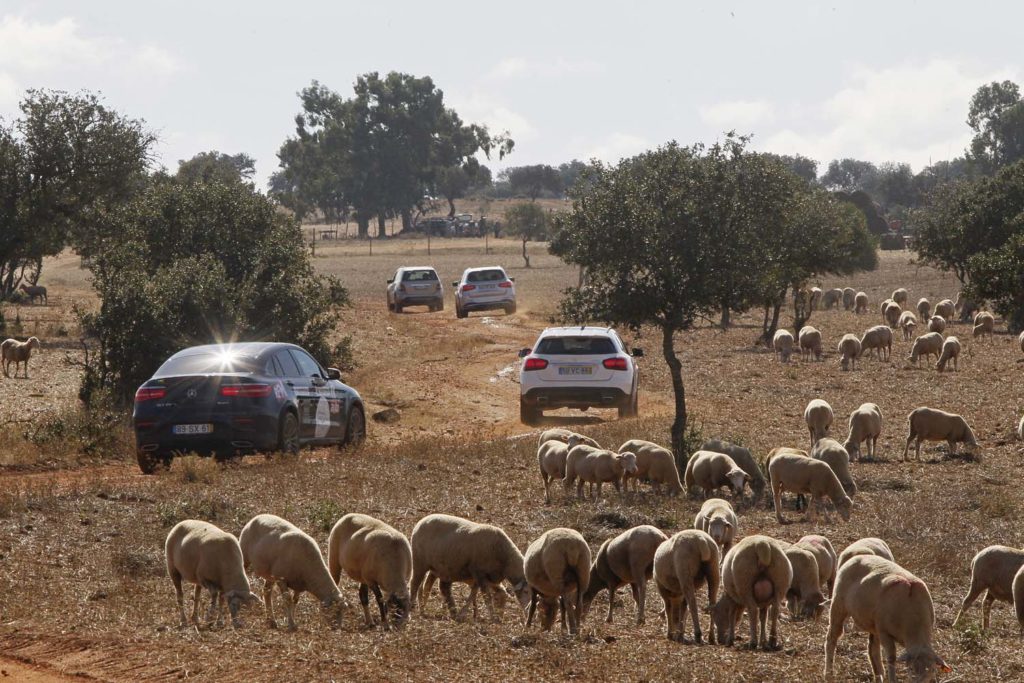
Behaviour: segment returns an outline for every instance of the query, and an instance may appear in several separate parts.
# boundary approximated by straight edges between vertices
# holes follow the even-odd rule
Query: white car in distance
[[[527,425],[536,424],[545,410],[569,407],[582,410],[592,408],[617,408],[619,417],[632,417],[638,415],[638,367],[636,359],[643,356],[643,349],[628,350],[617,333],[611,328],[582,326],[546,328],[540,335],[532,348],[524,348],[518,353],[522,361],[520,372],[520,420]]]

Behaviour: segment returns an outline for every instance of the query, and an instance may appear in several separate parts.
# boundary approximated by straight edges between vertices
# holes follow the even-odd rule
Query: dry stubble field
[[[297,633],[269,631],[259,611],[247,613],[243,630],[180,630],[160,550],[169,527],[186,516],[208,519],[236,534],[254,513],[271,512],[287,517],[325,543],[327,529],[346,511],[376,514],[406,533],[425,513],[446,512],[503,526],[521,549],[548,527],[578,528],[594,548],[624,527],[650,522],[670,533],[691,525],[699,500],[609,493],[602,502],[577,502],[560,495],[546,507],[535,463],[535,437],[516,421],[515,349],[528,344],[554,313],[558,289],[575,282],[575,272],[533,247],[535,269],[522,270],[515,243],[501,242],[488,258],[476,241],[436,242],[429,258],[421,241],[377,243],[370,258],[364,244],[341,243],[318,250],[318,265],[345,278],[355,305],[341,316],[339,332],[353,335],[360,367],[347,377],[375,407],[394,404],[403,412],[400,424],[371,426],[372,439],[360,453],[310,452],[294,460],[256,457],[227,468],[187,458],[159,477],[138,476],[130,462],[70,462],[70,470],[14,464],[0,478],[0,655],[23,676],[30,664],[39,680],[60,680],[76,674],[99,680],[498,680],[813,680],[821,676],[826,621],[781,623],[783,650],[770,653],[670,643],[664,637],[654,596],[645,627],[635,627],[632,598],[620,596],[615,625],[603,623],[604,597],[597,599],[582,638],[524,631],[519,615],[509,606],[502,623],[454,623],[443,616],[437,596],[397,634],[363,629],[355,607],[340,631],[322,625],[309,597],[303,597]],[[856,372],[840,373],[833,348],[841,335],[880,323],[876,305],[898,285],[934,300],[954,293],[953,279],[909,264],[908,253],[883,253],[880,271],[822,285],[851,285],[869,293],[872,313],[816,312],[810,322],[823,331],[829,353],[824,362],[778,364],[769,352],[751,346],[759,319],[744,317],[727,333],[707,327],[679,337],[692,415],[705,434],[741,441],[760,454],[777,445],[806,446],[802,409],[814,396],[829,400],[838,417],[833,431],[845,434],[845,416],[864,400],[878,403],[885,417],[879,462],[852,466],[860,489],[851,520],[780,526],[765,504],[740,503],[741,533],[764,533],[791,541],[811,532],[826,534],[838,548],[866,534],[884,537],[900,562],[929,584],[937,611],[936,646],[961,681],[1020,680],[1024,672],[1018,629],[1009,605],[996,605],[990,634],[978,632],[979,605],[957,631],[950,626],[967,585],[969,558],[989,543],[1021,544],[1020,446],[1012,436],[1024,402],[1019,349],[1007,333],[977,344],[963,325],[952,328],[966,346],[959,372],[942,374],[906,365],[909,343],[897,339],[891,363],[866,360]],[[477,314],[458,322],[449,302],[445,313],[388,315],[383,306],[383,280],[401,263],[433,263],[448,283],[467,265],[501,263],[517,278],[521,311],[510,318]],[[629,437],[667,441],[669,385],[653,332],[636,340],[650,352],[643,364],[641,419],[618,422],[610,414],[548,418],[551,425],[568,421],[612,447]],[[945,458],[944,447],[925,447],[922,463],[900,463],[907,412],[923,404],[963,413],[973,425],[985,450],[980,463]],[[47,346],[29,381],[0,380],[0,398],[5,415],[73,401],[73,381],[35,379],[63,372],[63,350]],[[849,633],[840,643],[837,665],[840,680],[869,680],[865,634]],[[49,274],[64,277],[69,295],[84,296],[83,281],[65,264]],[[344,583],[343,592],[357,604],[355,585]]]

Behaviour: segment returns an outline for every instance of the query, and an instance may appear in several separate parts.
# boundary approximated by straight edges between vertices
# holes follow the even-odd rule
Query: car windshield
[[[438,276],[434,270],[413,270],[411,271],[406,271],[403,276],[403,282],[415,282],[438,281]]]
[[[502,281],[508,279],[504,271],[497,269],[490,269],[488,270],[474,271],[469,273],[467,277],[467,282],[473,283]]]
[[[169,359],[159,368],[154,377],[158,378],[178,375],[232,373],[242,373],[257,372],[256,359],[250,356],[237,355],[227,350],[221,352],[206,352],[176,356]]]
[[[549,337],[541,340],[535,353],[543,355],[602,355],[613,354],[617,352],[614,343],[607,337],[584,336],[568,337]]]

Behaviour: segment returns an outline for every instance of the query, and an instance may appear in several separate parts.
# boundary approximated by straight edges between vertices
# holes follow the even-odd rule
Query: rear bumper
[[[603,407],[615,407],[629,403],[630,395],[621,389],[613,387],[557,387],[545,388],[530,388],[521,398],[526,404],[539,409],[572,408]]]
[[[507,299],[478,301],[460,301],[459,304],[462,310],[469,312],[472,311],[478,311],[504,309],[504,308],[515,305],[515,298],[505,298]]]
[[[442,295],[435,294],[427,295],[410,295],[406,294],[397,296],[395,300],[398,305],[408,306],[417,305],[436,305],[443,304],[444,299]]]
[[[213,430],[211,434],[181,435],[173,434],[173,426],[184,421],[150,423],[146,418],[136,418],[134,430],[137,450],[159,456],[182,454],[195,452],[200,455],[275,450],[278,444],[278,422],[276,416],[262,415],[219,417],[215,419],[195,419],[194,423],[213,423]]]

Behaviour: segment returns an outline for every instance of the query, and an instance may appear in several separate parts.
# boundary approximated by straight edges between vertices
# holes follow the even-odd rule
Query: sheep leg
[[[835,653],[839,639],[843,634],[843,628],[846,616],[843,612],[841,605],[838,601],[833,600],[830,610],[829,627],[826,640],[825,677],[831,679],[833,673],[834,659]]]
[[[752,602],[745,606],[749,622],[749,641],[745,648],[753,650],[757,648],[758,644],[758,627],[759,609],[755,603]]]
[[[608,614],[606,619],[606,623],[611,624],[613,623],[613,611],[617,588],[610,586],[608,587],[609,597],[609,601]]]
[[[692,581],[684,581],[684,610],[687,609],[691,612],[691,616],[693,624],[694,640],[694,644],[701,644],[703,641],[697,604],[695,588]]]
[[[646,579],[631,584],[634,599],[637,609],[637,625],[643,625],[645,622],[646,584]],[[638,576],[644,577],[643,573]]]
[[[266,621],[269,628],[274,629],[278,627],[274,614],[273,593],[274,583],[267,581],[264,584],[264,590],[263,590],[266,613]]]
[[[557,608],[560,614],[560,625],[563,633],[567,631],[566,614],[566,603],[565,594],[560,594],[557,600]]]
[[[951,439],[947,439],[948,448],[949,450],[949,454],[951,457],[956,455],[957,444],[955,440]]]
[[[781,501],[782,485],[776,485],[773,481],[773,493],[774,505],[777,519],[780,524],[787,524],[787,522],[782,515],[782,503]]]
[[[922,438],[918,436],[916,443],[916,460],[920,462],[920,454]]]
[[[991,591],[987,591],[983,604],[983,630],[988,630],[990,613],[992,605],[995,599]]]
[[[423,594],[421,598],[421,609],[424,608],[429,597],[436,579],[436,575],[431,572],[428,572],[423,587],[422,592]]]
[[[452,582],[450,581],[441,580],[439,584],[439,588],[446,605],[448,608],[450,615],[453,619],[457,618],[456,606],[451,591]]]
[[[711,613],[711,617],[709,620],[709,628],[708,643],[713,645],[716,644],[716,638],[715,621],[713,611],[714,606],[717,602],[717,598],[719,585],[719,581],[710,572],[707,578],[708,596],[708,608]]]
[[[897,680],[896,675],[896,645],[894,639],[885,632],[879,634],[879,640],[885,655],[887,680],[894,682]],[[878,675],[881,676],[881,666],[879,666]],[[876,656],[878,654],[876,648]]]
[[[361,583],[359,587],[359,599],[364,615],[364,622],[366,626],[372,626],[372,619],[369,610],[369,588],[367,584]]]
[[[422,595],[424,578],[428,573],[426,568],[418,565],[414,558],[413,567],[413,575],[410,584],[410,590],[411,608],[416,608],[418,599],[420,602],[420,610],[422,611],[428,593]],[[432,587],[432,579],[430,584]]]
[[[202,585],[198,581],[195,586],[193,601],[192,622],[195,626],[199,627],[199,609]]]
[[[287,585],[284,581],[279,581],[277,584],[281,594],[284,605],[289,631],[295,631],[297,627],[294,619],[295,601],[297,594],[294,597],[289,591]]]
[[[577,484],[577,499],[581,501],[584,497],[583,491],[584,489],[584,480],[580,479]]]
[[[544,486],[545,496],[545,504],[551,504],[550,491],[550,478],[546,474],[542,472],[542,481]]]
[[[389,628],[387,613],[387,607],[378,585],[375,584],[370,587],[374,594],[381,616],[381,624],[385,631],[390,629]]]
[[[595,501],[596,500],[600,500],[601,496],[601,491],[603,483],[604,482],[597,482],[596,487],[596,495],[593,496]]]
[[[175,570],[170,571],[172,581],[176,594],[176,601],[180,618],[179,627],[184,628],[188,623],[184,607],[184,601],[182,585],[182,577],[180,573]]]
[[[662,597],[665,604],[666,624],[666,638],[670,641],[674,639],[674,635],[677,627],[676,615],[677,603],[677,599],[673,597],[667,597],[662,591]]]
[[[778,626],[781,607],[781,601],[777,594],[770,608],[771,612],[771,630],[768,642],[768,649],[775,650],[779,648],[778,635]],[[762,621],[762,633],[764,628]]]
[[[527,620],[526,624],[527,628],[531,627],[534,616],[538,599],[537,592],[531,588],[530,595],[530,603],[529,607]]]
[[[906,461],[910,446],[914,439],[915,435],[912,429],[909,435],[908,435],[906,443],[905,448],[901,461],[905,462]]]
[[[758,619],[760,628],[759,641],[758,643],[763,650],[768,651],[769,647],[766,624],[767,621],[769,608],[767,607],[759,607],[757,611],[758,613]]]
[[[961,607],[951,625],[955,627],[963,615],[970,607],[977,598],[986,588],[977,584],[972,575],[972,582],[968,593],[963,599]],[[988,606],[991,593],[986,592],[985,603],[985,607]],[[987,628],[987,613],[983,622],[984,624],[983,628]]]
[[[475,579],[474,580],[471,586],[470,593],[463,607],[459,612],[456,618],[457,621],[464,621],[467,615],[467,611],[471,605],[473,606],[474,616],[474,621],[477,617],[476,600],[477,593],[479,589],[480,581]]]
[[[214,614],[217,609],[220,595],[220,592],[215,588],[209,588],[210,596],[210,604],[205,619],[207,625],[213,625]]]

